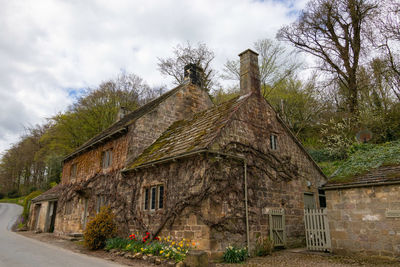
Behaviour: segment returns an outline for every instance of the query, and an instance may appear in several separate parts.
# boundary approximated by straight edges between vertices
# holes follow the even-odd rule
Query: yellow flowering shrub
[[[86,229],[84,232],[84,243],[87,248],[94,250],[103,248],[106,244],[106,240],[115,237],[117,233],[117,226],[114,220],[114,215],[111,211],[110,207],[102,207],[99,213],[93,218],[88,222]]]

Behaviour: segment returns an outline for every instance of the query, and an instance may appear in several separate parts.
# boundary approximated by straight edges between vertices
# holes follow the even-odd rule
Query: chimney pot
[[[260,94],[261,87],[260,84],[260,75],[258,63],[258,54],[250,49],[248,49],[243,52],[239,54],[240,60],[240,91],[242,95],[247,94],[251,92],[258,94]]]
[[[189,80],[192,84],[195,84],[201,87],[202,87],[203,75],[203,69],[197,65],[192,63],[191,64],[187,64],[184,68],[184,78],[185,80]]]

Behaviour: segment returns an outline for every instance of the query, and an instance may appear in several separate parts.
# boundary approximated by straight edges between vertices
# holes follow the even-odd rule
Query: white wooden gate
[[[331,241],[328,222],[327,213],[326,209],[304,209],[304,217],[306,237],[307,250],[320,251],[331,251]]]
[[[286,237],[285,222],[285,218],[284,209],[271,209],[269,212],[269,221],[270,237],[274,242],[274,246],[277,247],[285,246],[286,244]]]

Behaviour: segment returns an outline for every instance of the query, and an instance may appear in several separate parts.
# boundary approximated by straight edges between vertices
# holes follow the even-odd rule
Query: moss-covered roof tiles
[[[250,95],[238,97],[217,106],[196,114],[192,119],[178,121],[174,123],[150,146],[140,155],[135,160],[127,169],[132,169],[144,164],[155,161],[206,148],[219,133],[221,128],[225,126],[230,119],[232,114],[247,100]]]
[[[64,188],[64,186],[60,184],[58,184],[52,188],[36,197],[37,198],[32,199],[32,202],[37,202],[51,200],[57,199]]]
[[[368,185],[382,184],[395,182],[400,180],[400,165],[393,165],[389,166],[381,166],[375,169],[369,171],[365,173],[356,175],[351,177],[332,177],[324,187],[328,189],[330,187],[334,188],[344,186],[349,187],[353,186]]]

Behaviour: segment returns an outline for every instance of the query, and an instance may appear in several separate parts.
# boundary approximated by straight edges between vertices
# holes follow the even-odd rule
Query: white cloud
[[[36,1],[3,1],[0,14],[0,152],[5,149],[23,133],[23,126],[44,122],[45,118],[63,110],[74,100],[70,94],[71,88],[80,88],[97,85],[102,81],[113,77],[123,69],[141,76],[151,85],[156,85],[169,82],[157,72],[157,58],[170,56],[171,50],[176,44],[188,41],[192,43],[204,42],[216,52],[215,67],[220,69],[227,58],[234,58],[258,39],[268,37],[273,39],[279,27],[294,20],[294,14],[305,5],[305,1],[254,1],[232,0],[228,1],[200,0],[129,1],[119,0],[81,1],[77,0],[61,1],[40,0]]]

